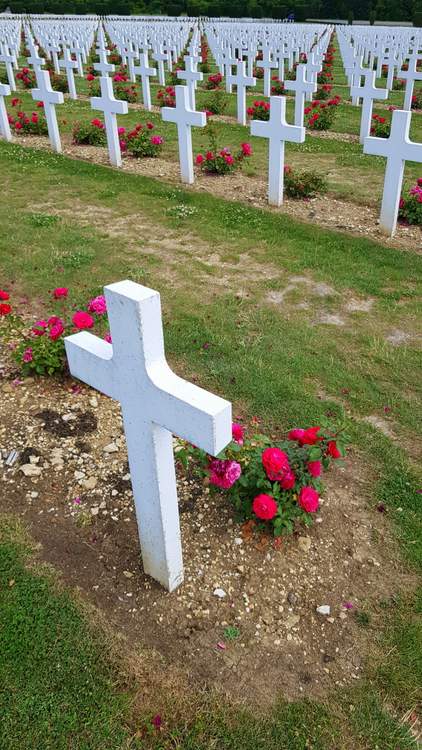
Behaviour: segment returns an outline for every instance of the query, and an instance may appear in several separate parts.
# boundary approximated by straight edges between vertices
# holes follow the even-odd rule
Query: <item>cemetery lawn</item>
[[[119,750],[137,748],[195,750],[409,750],[415,746],[415,709],[422,676],[420,631],[417,619],[420,603],[413,580],[421,565],[422,532],[420,519],[421,389],[420,302],[422,259],[418,254],[294,221],[289,217],[167,185],[154,180],[36,150],[1,143],[0,166],[4,195],[0,205],[0,286],[11,289],[14,300],[25,299],[29,317],[42,317],[44,302],[53,286],[67,286],[81,303],[111,281],[129,278],[161,291],[168,359],[176,371],[233,401],[235,416],[260,415],[263,430],[276,435],[291,427],[315,424],[324,417],[344,422],[353,441],[349,460],[353,472],[367,477],[366,506],[375,519],[385,510],[391,562],[410,579],[409,587],[391,598],[372,598],[359,621],[371,644],[360,680],[321,697],[284,703],[273,684],[266,708],[235,708],[216,696],[163,685],[146,698],[143,680],[152,678],[140,656],[142,679],[138,679],[134,664],[109,647],[110,633],[78,602],[29,553],[30,544],[14,521],[2,519],[0,539],[0,743],[2,750]],[[163,731],[153,729],[151,718],[162,713]]]

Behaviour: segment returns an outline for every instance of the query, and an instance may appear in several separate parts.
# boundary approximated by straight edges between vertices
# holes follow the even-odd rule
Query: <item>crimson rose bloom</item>
[[[268,478],[272,481],[282,480],[283,476],[290,471],[289,462],[287,454],[275,447],[276,448],[268,448],[263,451],[262,456],[262,462]]]
[[[321,474],[322,469],[321,462],[319,461],[311,461],[313,462],[308,462],[307,467],[309,472],[312,477],[319,477]]]
[[[271,520],[276,515],[278,508],[277,504],[274,498],[266,494],[260,494],[254,498],[252,506],[252,510],[259,519],[264,520]]]
[[[301,487],[298,500],[299,505],[304,511],[308,513],[312,513],[317,511],[319,506],[319,496],[317,491],[313,487],[309,486]]]
[[[51,326],[49,333],[50,338],[54,341],[58,339],[63,334],[64,330],[65,330],[62,322],[58,320],[58,322]]]
[[[94,320],[90,314],[86,312],[82,311],[77,311],[73,316],[72,321],[77,328],[81,330],[92,328],[94,324]]]
[[[241,472],[241,465],[235,461],[229,460],[212,459],[209,464],[210,478],[210,483],[223,489],[228,489],[239,479]]]
[[[330,441],[327,446],[327,455],[328,455],[334,459],[338,459],[341,457],[341,453],[338,449],[335,441]]]
[[[319,439],[318,434],[320,427],[312,427],[305,430],[304,429],[296,428],[292,430],[288,434],[288,439],[293,440],[298,441],[301,446],[306,445],[312,445],[316,443]]]
[[[10,294],[5,291],[0,289],[0,300],[2,301],[6,301],[10,299]]]
[[[281,486],[284,490],[288,490],[293,488],[295,484],[296,480],[295,474],[289,469],[288,471],[279,482]]]
[[[53,294],[54,298],[57,299],[64,298],[68,296],[68,288],[58,288],[54,289]]]
[[[232,423],[232,437],[235,442],[240,445],[243,445],[244,441],[244,430],[242,426],[240,424],[236,423]]]
[[[0,316],[5,316],[11,313],[11,307],[10,305],[5,303],[1,303],[0,306]]]

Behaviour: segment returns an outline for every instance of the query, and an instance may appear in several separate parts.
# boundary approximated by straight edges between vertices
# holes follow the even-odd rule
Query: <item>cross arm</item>
[[[201,448],[212,455],[216,455],[225,448],[232,438],[232,416],[231,403],[184,380],[172,372],[167,363],[160,362],[147,370],[158,397],[154,407],[155,421],[173,433]]]
[[[364,140],[363,152],[370,155],[374,155],[387,157],[391,152],[390,139],[383,138],[370,136],[366,136]]]
[[[115,380],[115,369],[113,359],[113,350],[112,345],[88,332],[80,332],[65,338],[65,346],[69,369],[72,375],[112,398],[118,400],[118,389]]]

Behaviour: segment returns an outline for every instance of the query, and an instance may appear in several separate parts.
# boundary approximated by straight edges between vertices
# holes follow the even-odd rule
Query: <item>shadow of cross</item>
[[[122,410],[144,570],[171,592],[183,581],[183,569],[172,434],[179,436],[213,455],[217,455],[231,440],[231,403],[188,382],[173,373],[167,363],[165,357],[159,293],[130,281],[123,281],[104,287],[112,339],[110,344],[87,332],[81,332],[66,338],[65,347],[71,374],[119,402]]]

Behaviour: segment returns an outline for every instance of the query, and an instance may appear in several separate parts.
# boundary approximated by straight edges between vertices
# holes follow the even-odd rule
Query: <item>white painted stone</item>
[[[270,101],[270,117],[268,121],[253,120],[250,124],[252,136],[269,138],[269,175],[268,202],[272,205],[280,206],[283,200],[284,170],[284,163],[285,141],[303,143],[305,139],[305,128],[288,124],[285,117],[286,107],[286,99],[281,96],[271,96]]]
[[[217,455],[231,440],[231,404],[187,382],[173,373],[166,362],[161,317],[160,295],[156,292],[130,281],[125,281],[105,287],[105,294],[113,345],[85,331],[68,337],[65,342],[70,371],[73,375],[121,403],[143,560],[144,570],[171,591],[183,581],[183,569],[172,438],[174,434],[200,447],[212,455]]]
[[[182,182],[189,184],[194,182],[192,143],[191,126],[202,127],[206,127],[206,116],[204,112],[196,112],[191,109],[189,103],[189,93],[185,86],[175,86],[176,103],[176,107],[163,107],[161,111],[163,121],[176,123],[178,134],[179,156],[181,176]]]
[[[392,236],[395,232],[403,179],[405,161],[422,162],[422,143],[417,143],[410,141],[409,135],[412,113],[406,110],[395,110],[392,114],[391,132],[388,139],[369,136],[364,141],[364,153],[373,155],[384,156],[387,160],[380,217],[380,227],[386,233]]]

